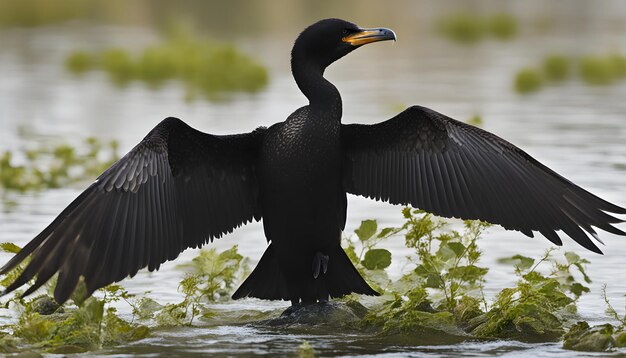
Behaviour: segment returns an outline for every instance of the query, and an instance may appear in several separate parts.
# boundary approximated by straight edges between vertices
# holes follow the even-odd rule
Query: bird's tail
[[[377,296],[380,294],[371,288],[359,273],[350,260],[345,252],[340,245],[336,245],[334,249],[329,254],[328,267],[327,271],[324,275],[320,275],[318,279],[325,279],[326,287],[331,298],[335,298],[344,296],[353,293]]]
[[[272,300],[289,300],[311,298],[324,299],[341,297],[353,293],[369,295],[379,295],[379,293],[372,289],[361,276],[339,244],[328,253],[328,260],[326,272],[318,272],[317,278],[313,276],[313,269],[304,277],[291,281],[287,281],[279,266],[279,262],[274,245],[270,244],[254,270],[233,295],[233,300],[245,297],[253,297]]]
[[[288,287],[280,270],[278,259],[273,244],[270,244],[267,248],[261,259],[253,271],[232,296],[233,300],[246,297],[253,297],[271,300],[277,300],[288,299],[289,295]]]

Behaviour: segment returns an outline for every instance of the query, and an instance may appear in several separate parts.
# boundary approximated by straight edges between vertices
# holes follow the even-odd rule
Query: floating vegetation
[[[213,250],[204,250],[186,267],[193,269],[180,283],[179,290],[185,295],[181,303],[161,305],[149,297],[138,297],[128,292],[120,285],[112,284],[97,291],[96,297],[85,297],[86,287],[82,280],[68,302],[59,306],[50,295],[43,294],[30,299],[19,298],[19,292],[1,306],[18,312],[17,323],[0,327],[0,353],[11,353],[26,349],[56,354],[80,353],[123,344],[148,337],[153,329],[159,327],[192,325],[194,317],[203,315],[209,317],[214,314],[201,305],[215,301],[231,291],[248,269],[247,262],[238,252],[236,246],[220,253]],[[128,304],[132,310],[132,320],[128,321],[120,317],[115,305],[118,301]],[[0,282],[6,288],[29,263],[23,262]],[[3,243],[0,247],[3,252],[16,253],[21,249],[13,244]],[[54,292],[54,279],[45,285],[46,292]]]
[[[298,348],[298,357],[301,358],[315,358],[315,351],[309,342],[305,340]]]
[[[489,35],[501,40],[508,40],[513,38],[517,35],[518,29],[518,22],[511,14],[501,13],[488,16],[484,16],[473,13],[465,12],[461,12],[440,19],[438,26],[441,33],[446,37],[452,41],[463,44],[474,44],[479,42]]]
[[[411,272],[403,276],[394,286],[395,290],[391,292],[392,299],[369,311],[362,323],[367,329],[375,329],[386,335],[405,334],[427,331],[433,334],[444,334],[454,336],[462,336],[467,335],[457,323],[464,322],[482,313],[479,307],[482,301],[482,286],[487,269],[476,265],[481,255],[476,243],[480,235],[489,225],[476,221],[466,221],[464,232],[447,229],[447,223],[421,211],[405,208],[402,213],[407,220],[401,229],[405,231],[405,245],[415,251],[415,255],[410,258],[415,267]]]
[[[519,71],[516,75],[514,81],[514,87],[516,91],[521,94],[525,94],[538,91],[542,88],[542,83],[551,82],[561,82],[571,77],[572,71],[572,63],[577,63],[579,77],[585,83],[589,85],[610,85],[618,83],[626,78],[626,57],[618,53],[612,53],[607,55],[593,55],[586,56],[576,61],[563,55],[553,54],[548,56],[543,59],[541,71],[530,68],[526,68]]]
[[[459,303],[461,296],[473,293],[479,293],[482,298],[482,286],[487,269],[476,265],[481,255],[476,242],[484,230],[491,225],[478,221],[465,221],[463,233],[447,229],[448,224],[444,221],[433,218],[432,215],[419,210],[411,210],[407,208],[402,211],[404,216],[407,220],[403,228],[407,230],[405,236],[405,246],[415,250],[417,256],[413,260],[416,266],[413,272],[403,279],[408,282],[419,282],[422,287],[433,289],[441,299],[436,306],[437,310],[454,311]]]
[[[0,158],[0,186],[4,192],[13,191],[21,192],[42,190],[42,189],[63,187],[90,178],[94,178],[119,159],[118,149],[119,145],[117,141],[112,141],[104,143],[93,137],[86,139],[82,146],[84,150],[79,150],[67,144],[62,144],[54,146],[43,146],[36,149],[16,153],[9,151],[5,151]],[[21,157],[23,164],[15,164],[15,156]]]
[[[484,122],[482,116],[478,115],[474,115],[464,122],[474,126],[480,127],[482,126]]]
[[[538,91],[543,86],[543,80],[540,72],[534,69],[530,68],[526,68],[521,70],[516,74],[514,82],[514,87],[517,93],[526,94]]]
[[[447,344],[478,339],[513,339],[528,342],[564,341],[565,349],[603,351],[626,345],[626,318],[619,315],[605,297],[609,313],[621,326],[604,325],[593,327],[581,321],[567,330],[567,323],[577,321],[576,302],[581,295],[589,292],[586,268],[588,261],[571,252],[564,252],[564,259],[556,259],[554,250],[549,250],[539,259],[517,255],[499,260],[500,264],[508,264],[519,280],[514,286],[502,289],[492,300],[485,299],[484,290],[488,269],[480,265],[481,251],[478,244],[482,235],[489,225],[478,221],[464,221],[461,230],[453,229],[450,222],[418,210],[405,208],[402,213],[406,221],[400,228],[379,228],[376,220],[364,220],[355,231],[356,237],[344,238],[343,244],[348,255],[359,271],[384,294],[381,298],[369,300],[366,308],[355,294],[336,302],[312,305],[276,318],[267,319],[278,312],[238,312],[236,318],[209,308],[208,304],[226,300],[236,286],[249,272],[247,260],[239,254],[236,246],[225,251],[203,250],[190,263],[180,266],[189,272],[178,285],[184,299],[180,302],[162,304],[149,297],[130,294],[121,286],[113,284],[96,292],[96,297],[85,298],[85,283],[80,283],[69,303],[58,305],[46,293],[28,300],[20,298],[18,293],[2,306],[18,313],[16,323],[0,327],[0,352],[14,352],[26,350],[63,354],[85,352],[126,343],[148,337],[153,331],[164,327],[253,322],[258,326],[276,327],[297,329],[303,325],[318,325],[326,331],[331,328],[388,339],[407,339],[414,344]],[[414,253],[408,257],[410,270],[397,281],[390,280],[386,272],[393,259],[392,254],[381,246],[387,239],[404,235],[405,246]],[[297,355],[304,357],[313,356],[315,352],[309,343],[303,342],[297,349]],[[24,262],[2,280],[0,284],[6,287],[28,263]],[[118,313],[119,304],[128,304],[132,311],[132,320],[124,319]],[[1,244],[0,248],[8,252],[17,253],[20,248],[12,244]],[[45,289],[50,293],[54,285],[53,279]]]
[[[89,53],[82,51],[76,51],[67,56],[65,64],[68,70],[76,74],[83,74],[89,71],[99,69],[106,72],[115,85],[124,86],[133,81],[142,81],[152,88],[160,88],[167,81],[175,80],[183,83],[187,91],[186,98],[190,100],[201,94],[206,98],[212,100],[222,99],[227,94],[237,92],[255,93],[265,87],[268,81],[268,76],[266,68],[249,56],[242,53],[231,45],[198,39],[186,34],[179,33],[167,37],[163,43],[145,48],[137,57],[120,48],[111,48],[98,53]]]
[[[402,230],[401,228],[385,228],[379,231],[376,220],[363,220],[359,228],[354,231],[359,241],[355,241],[350,238],[344,238],[344,249],[352,262],[360,273],[369,280],[376,290],[384,290],[391,282],[384,270],[391,265],[392,253],[383,248],[377,247],[380,243]]]
[[[621,331],[609,323],[590,327],[588,323],[584,321],[580,321],[571,327],[564,337],[563,348],[571,350],[594,352],[604,352],[611,351],[615,348],[621,348],[626,347],[626,331],[622,327]]]
[[[180,302],[175,304],[169,303],[162,307],[158,307],[159,311],[155,316],[156,321],[162,326],[170,326],[191,325],[196,317],[207,319],[212,318],[213,312],[204,309],[203,304],[215,302],[229,298],[236,284],[242,281],[249,272],[248,260],[239,254],[236,244],[231,249],[218,253],[214,248],[201,250],[199,255],[192,260],[191,264],[183,266],[192,268],[191,272],[187,274],[179,284],[179,291],[184,294],[184,299]]]
[[[91,351],[107,346],[112,346],[145,338],[151,333],[147,326],[125,321],[117,315],[117,309],[110,304],[121,299],[129,300],[134,297],[117,285],[110,285],[98,291],[104,298],[84,297],[85,286],[82,282],[72,296],[71,302],[59,306],[50,295],[43,294],[30,299],[20,298],[20,292],[16,292],[13,298],[3,304],[4,308],[13,310],[19,313],[16,324],[1,326],[0,337],[11,332],[12,339],[5,343],[3,338],[0,338],[0,353],[12,353],[26,349],[56,354],[70,354]],[[7,287],[19,272],[25,269],[29,262],[23,262],[0,282],[3,287]],[[3,252],[16,253],[20,248],[13,244],[3,243],[0,247]],[[47,292],[53,292],[55,280],[50,280],[44,287]]]
[[[588,262],[572,252],[565,252],[565,261],[556,260],[551,249],[539,260],[517,255],[500,261],[514,265],[519,280],[515,287],[503,289],[490,305],[484,297],[483,290],[488,269],[478,265],[481,254],[477,242],[488,225],[477,221],[466,221],[462,232],[448,229],[448,223],[423,212],[406,208],[403,213],[407,221],[400,230],[405,234],[405,246],[415,250],[415,255],[410,257],[416,268],[391,285],[387,292],[388,300],[371,308],[362,322],[363,327],[387,335],[411,335],[417,333],[452,340],[462,337],[515,339],[529,342],[552,341],[560,339],[565,331],[564,325],[575,312],[575,301],[583,294],[590,290],[584,285],[591,282],[584,269]],[[579,282],[572,273],[573,269],[579,272],[585,282]]]
[[[65,61],[66,68],[67,68],[72,72],[76,74],[81,74],[86,72],[92,69],[95,65],[95,60],[93,55],[89,53],[82,51],[75,51],[68,56]]]
[[[89,1],[75,0],[67,0],[50,2],[46,0],[4,0],[0,2],[0,25],[7,26],[26,26],[31,27],[66,21],[88,16],[94,7]]]
[[[512,15],[504,13],[500,13],[491,16],[487,18],[487,22],[489,31],[493,36],[501,40],[508,40],[513,38],[517,35],[518,29],[518,24],[516,19]]]
[[[543,63],[543,72],[547,79],[551,81],[562,81],[568,78],[571,74],[571,63],[570,59],[565,56],[557,54],[553,54],[548,56],[544,58]]]
[[[618,53],[612,53],[612,54],[601,56],[585,56],[580,60],[579,71],[581,77],[585,83],[592,85],[608,85],[613,84],[626,78],[626,57]]]
[[[564,333],[564,324],[568,316],[575,312],[574,302],[584,293],[589,292],[589,288],[578,282],[572,274],[574,267],[583,276],[585,284],[590,283],[590,279],[586,274],[584,266],[588,261],[571,252],[565,252],[566,263],[556,260],[552,255],[553,250],[548,250],[542,258],[535,263],[534,259],[517,255],[504,261],[516,262],[516,274],[520,279],[515,287],[502,290],[497,296],[495,301],[485,315],[477,317],[474,321],[478,322],[483,321],[473,329],[472,333],[479,337],[505,338],[533,342],[558,341]],[[538,270],[541,264],[552,267],[546,275]]]
[[[612,319],[619,323],[617,326],[608,323],[591,327],[587,322],[581,321],[570,327],[569,331],[565,334],[563,346],[566,349],[581,351],[598,352],[609,352],[616,348],[626,348],[626,315],[620,315],[614,308],[608,299],[606,292],[606,284],[602,290],[602,295],[606,305],[606,311]]]

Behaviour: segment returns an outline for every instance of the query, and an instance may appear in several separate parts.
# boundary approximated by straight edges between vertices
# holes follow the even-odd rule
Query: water
[[[300,13],[289,21],[265,22],[239,32],[221,28],[231,40],[269,66],[271,81],[267,89],[256,95],[238,95],[226,102],[184,101],[184,89],[175,82],[156,92],[136,82],[121,90],[112,85],[103,73],[91,72],[80,78],[67,74],[62,64],[65,55],[74,48],[95,49],[116,45],[139,49],[159,38],[154,28],[140,24],[110,25],[82,22],[31,28],[5,28],[0,31],[0,121],[0,150],[19,150],[43,143],[78,142],[88,136],[119,140],[123,151],[128,150],[164,117],[175,115],[199,130],[220,134],[249,131],[260,125],[270,125],[287,117],[294,109],[306,103],[292,79],[288,67],[291,42],[301,27],[317,16],[344,16],[367,26],[385,26],[395,29],[400,42],[376,44],[358,50],[327,70],[327,77],[338,87],[344,99],[344,123],[373,123],[392,117],[401,105],[420,104],[462,120],[479,113],[484,119],[483,128],[504,137],[561,174],[594,193],[621,206],[626,206],[626,84],[594,88],[574,79],[524,98],[512,92],[512,76],[521,67],[538,64],[543,56],[556,51],[572,56],[626,49],[626,3],[608,1],[602,8],[590,6],[585,2],[553,3],[545,9],[540,1],[504,9],[490,1],[476,3],[484,8],[514,11],[523,21],[521,34],[513,41],[501,43],[491,39],[470,48],[451,44],[431,32],[432,17],[449,7],[428,2],[400,3],[403,14],[374,12],[350,17],[346,9],[310,14]],[[292,354],[305,339],[322,355],[385,356],[445,356],[461,353],[472,356],[511,355],[572,356],[557,344],[525,344],[507,341],[462,343],[453,345],[408,346],[357,335],[292,333],[242,326],[215,326],[157,331],[152,338],[99,353],[117,355],[208,355]],[[626,272],[626,239],[602,232],[604,257],[587,252],[565,237],[564,246],[591,261],[588,271],[593,281],[590,294],[583,296],[578,305],[582,318],[596,322],[607,322],[600,290],[606,282],[608,296],[617,308],[623,307],[626,281],[614,279]],[[0,213],[0,241],[11,241],[23,245],[35,236],[81,191],[80,186],[17,196],[17,207]],[[490,297],[500,289],[515,282],[510,267],[496,263],[498,258],[518,254],[538,258],[551,244],[541,236],[531,239],[520,234],[492,227],[480,245],[484,250],[483,265],[490,268],[486,293]],[[151,291],[150,296],[161,302],[177,302],[176,286],[183,273],[174,266],[195,256],[195,250],[186,250],[175,262],[164,264],[158,273],[141,272],[123,285],[132,293]],[[363,219],[376,218],[382,226],[402,223],[399,207],[350,196],[346,233],[352,233]],[[220,250],[237,243],[242,254],[258,261],[266,245],[260,223],[252,223],[213,244]],[[287,303],[244,300],[220,306],[224,309],[279,310]],[[407,252],[400,237],[385,244],[395,254],[391,274],[399,277]],[[554,25],[547,31],[534,23],[547,17]],[[206,33],[215,34],[216,27],[208,23]],[[5,262],[10,256],[2,254],[0,262]]]

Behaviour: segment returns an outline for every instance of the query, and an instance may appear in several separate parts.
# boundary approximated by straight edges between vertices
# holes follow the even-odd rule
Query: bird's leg
[[[317,279],[320,273],[320,271],[324,274],[327,272],[329,257],[328,255],[325,255],[318,251],[314,256],[312,265],[313,275],[314,278]]]

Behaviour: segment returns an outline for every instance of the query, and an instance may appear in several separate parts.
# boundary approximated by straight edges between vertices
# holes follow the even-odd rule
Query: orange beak
[[[357,32],[350,35],[342,38],[342,41],[350,44],[353,46],[359,46],[375,42],[390,40],[396,41],[397,39],[396,35],[392,30],[385,28],[374,28],[370,29],[361,29]]]

